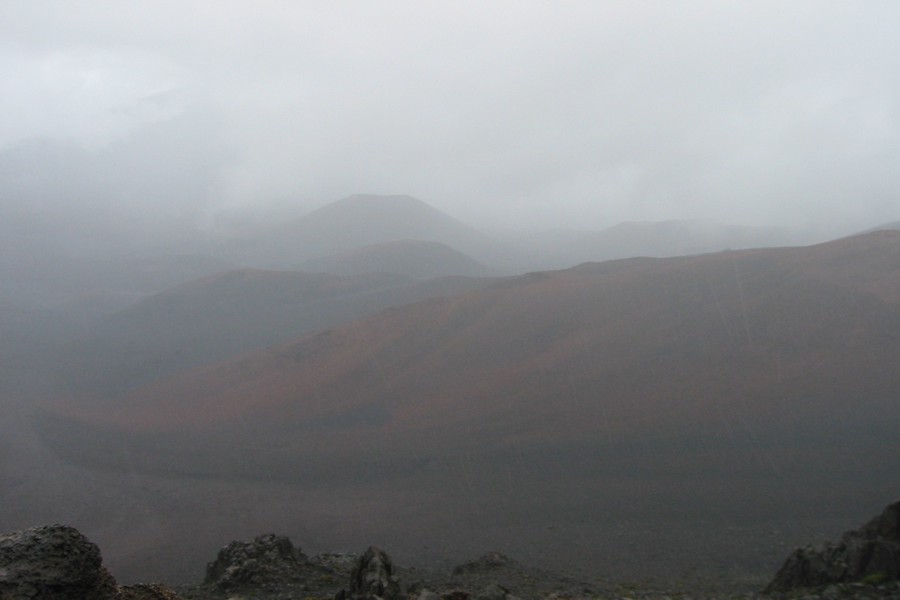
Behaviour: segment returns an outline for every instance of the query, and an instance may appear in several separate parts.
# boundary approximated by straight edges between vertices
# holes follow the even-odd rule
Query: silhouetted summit
[[[368,245],[405,240],[422,240],[442,243],[477,258],[480,252],[489,242],[483,234],[420,200],[407,195],[354,195],[327,205],[281,227],[268,241],[272,259],[292,267],[304,261]]]

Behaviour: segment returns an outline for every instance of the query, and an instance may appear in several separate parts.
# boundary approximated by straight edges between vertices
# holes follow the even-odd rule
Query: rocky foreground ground
[[[203,583],[173,588],[160,584],[119,586],[102,565],[100,550],[75,529],[62,525],[45,526],[0,535],[0,600],[427,600],[656,599],[755,598],[777,600],[823,598],[829,600],[849,599],[900,598],[900,501],[859,529],[846,533],[838,542],[795,550],[765,589],[757,592],[738,591],[696,583],[685,589],[655,589],[651,586],[608,582],[584,582],[519,563],[499,553],[490,553],[444,573],[396,567],[385,551],[372,547],[360,555],[326,554],[308,557],[286,537],[270,534],[260,536],[251,541],[236,541],[223,548],[207,568]]]

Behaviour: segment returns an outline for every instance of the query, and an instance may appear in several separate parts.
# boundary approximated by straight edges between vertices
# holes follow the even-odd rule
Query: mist
[[[4,0],[0,5],[0,363],[0,531],[71,522],[101,545],[118,580],[197,583],[217,547],[271,530],[321,551],[355,551],[371,544],[391,544],[401,560],[430,567],[498,548],[541,567],[624,581],[649,575],[679,581],[697,577],[758,589],[790,548],[822,540],[896,499],[898,440],[900,249],[900,3],[885,1],[613,1],[450,3],[205,0],[141,2]],[[338,589],[312,588],[303,594],[333,598]]]
[[[141,244],[161,236],[163,246],[192,233],[231,231],[251,214],[263,221],[296,216],[354,193],[409,193],[478,228],[598,229],[629,221],[701,218],[741,225],[781,225],[843,234],[897,219],[900,90],[897,84],[900,50],[893,28],[900,11],[893,3],[761,2],[740,6],[695,1],[676,8],[664,3],[573,3],[551,7],[536,3],[427,5],[269,2],[214,2],[131,4],[4,3],[0,60],[7,75],[0,87],[0,182],[4,237],[23,234],[56,240],[75,238],[90,246],[121,237]]]

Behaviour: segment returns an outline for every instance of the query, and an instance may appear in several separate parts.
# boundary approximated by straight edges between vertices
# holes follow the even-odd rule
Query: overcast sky
[[[285,206],[312,208],[354,193],[408,193],[474,225],[600,228],[625,220],[705,218],[734,223],[863,228],[900,217],[900,2],[800,0],[612,2],[244,1],[0,0],[0,203],[0,217],[41,218],[87,212],[99,223],[189,223],[209,227],[246,209]]]

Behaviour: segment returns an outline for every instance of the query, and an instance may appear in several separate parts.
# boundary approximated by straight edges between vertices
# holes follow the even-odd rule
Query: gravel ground
[[[596,581],[586,582],[540,569],[526,566],[495,552],[457,567],[448,573],[411,568],[396,567],[395,572],[410,600],[575,600],[579,599],[618,600],[704,600],[712,599],[739,600],[851,600],[900,599],[900,582],[889,582],[878,585],[870,585],[859,583],[832,585],[783,593],[765,594],[758,591],[747,591],[747,582],[711,582],[697,581],[671,586],[648,583]],[[305,576],[291,583],[264,582],[251,588],[224,590],[208,585],[182,586],[175,589],[184,600],[330,600],[343,588],[347,588],[356,555],[328,554],[312,557]]]

